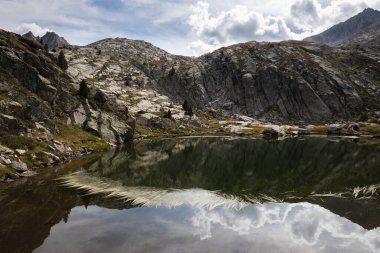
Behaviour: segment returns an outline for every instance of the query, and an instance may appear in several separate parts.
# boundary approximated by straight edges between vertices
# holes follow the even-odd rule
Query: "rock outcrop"
[[[70,59],[68,73],[78,80],[84,78],[91,79],[94,86],[105,90],[119,102],[124,101],[131,108],[143,102],[134,100],[139,88],[151,89],[169,98],[168,104],[163,103],[163,109],[168,111],[170,104],[181,104],[187,99],[192,106],[203,111],[220,110],[229,114],[242,114],[259,120],[280,123],[318,123],[354,120],[364,113],[379,110],[379,94],[380,78],[379,51],[368,48],[361,50],[349,48],[338,48],[315,44],[308,42],[290,41],[277,43],[251,42],[230,46],[196,58],[178,56],[172,55],[146,42],[123,39],[107,39],[81,48],[65,51]],[[144,104],[154,107],[152,98],[146,96]]]
[[[0,131],[8,131],[25,132],[27,128],[34,127],[34,123],[41,122],[49,126],[54,130],[54,125],[57,120],[71,123],[90,130],[97,129],[95,133],[109,142],[118,143],[130,140],[134,129],[128,125],[128,118],[121,114],[111,106],[103,109],[82,99],[77,93],[77,85],[73,79],[56,65],[57,55],[45,52],[41,44],[11,33],[0,31],[0,107],[1,111],[0,118]],[[83,122],[78,122],[82,119],[77,117],[83,112]],[[103,107],[108,101],[102,101]]]

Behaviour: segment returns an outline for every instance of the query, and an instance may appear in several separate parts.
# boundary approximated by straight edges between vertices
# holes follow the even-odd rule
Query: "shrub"
[[[182,106],[183,110],[185,111],[185,115],[189,115],[190,117],[193,116],[193,111],[192,107],[187,100],[185,100]]]
[[[169,109],[164,116],[164,118],[172,119],[172,114],[170,109]]]
[[[186,112],[189,110],[190,106],[189,102],[186,100],[185,100],[182,106],[183,110]]]
[[[88,98],[89,92],[90,94],[90,89],[89,89],[87,84],[85,80],[82,80],[80,84],[80,89],[79,87],[78,95],[83,98]]]

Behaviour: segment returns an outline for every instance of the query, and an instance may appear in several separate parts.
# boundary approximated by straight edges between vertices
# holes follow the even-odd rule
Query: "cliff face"
[[[145,42],[122,39],[109,39],[67,53],[72,60],[69,64],[69,73],[78,78],[92,78],[94,85],[106,89],[113,86],[118,87],[133,86],[153,89],[167,96],[174,102],[181,103],[185,100],[190,101],[192,105],[202,110],[217,109],[230,113],[243,114],[260,120],[281,123],[317,123],[356,119],[365,112],[379,110],[380,56],[378,51],[370,48],[337,48],[305,42],[292,41],[277,43],[264,43],[250,42],[231,46],[197,58],[184,57],[172,55]],[[96,55],[96,51],[102,52]]]
[[[167,74],[159,84],[158,88],[169,94],[188,99],[194,104],[203,107],[212,107],[243,114],[265,120],[281,122],[320,122],[340,120],[351,120],[367,109],[374,110],[379,109],[378,105],[380,80],[379,52],[369,50],[365,51],[338,49],[298,42],[264,43],[251,42],[225,48],[191,61],[190,65],[185,61],[181,62],[174,67],[177,71]]]

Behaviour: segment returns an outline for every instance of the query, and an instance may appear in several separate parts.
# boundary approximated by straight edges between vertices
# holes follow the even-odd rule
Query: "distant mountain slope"
[[[43,42],[48,45],[49,48],[61,48],[71,45],[64,39],[66,38],[61,37],[57,34],[53,32],[47,32],[42,38]]]
[[[33,41],[38,42],[42,39],[43,44],[47,44],[50,49],[59,48],[63,48],[71,45],[65,40],[66,39],[53,32],[47,32],[44,36],[40,37],[38,36],[36,37],[30,30],[29,32],[23,35],[22,36]]]
[[[344,22],[340,23],[317,35],[306,38],[305,41],[313,42],[330,45],[352,45],[356,44],[363,45],[376,45],[380,40],[380,12],[371,8],[367,8],[362,12]]]
[[[21,35],[26,38],[37,42],[39,39],[39,38],[34,35],[30,30],[29,32],[25,33],[27,34]]]

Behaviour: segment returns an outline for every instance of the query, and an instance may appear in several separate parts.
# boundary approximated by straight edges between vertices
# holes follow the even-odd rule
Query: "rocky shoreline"
[[[8,167],[8,172],[5,172],[3,176],[0,179],[0,183],[9,183],[13,182],[18,179],[27,177],[31,177],[37,175],[39,169],[46,168],[69,162],[74,159],[82,157],[88,155],[92,154],[96,151],[85,147],[81,147],[80,151],[74,153],[70,147],[54,139],[51,139],[47,141],[54,144],[53,145],[58,148],[64,147],[65,151],[59,155],[55,155],[54,153],[45,151],[40,151],[34,154],[26,155],[27,151],[28,150],[20,149],[13,150],[4,146],[0,145],[0,168],[4,168]]]
[[[310,136],[317,137],[339,137],[356,139],[367,138],[375,140],[380,138],[380,125],[366,122],[352,123],[343,123],[335,124],[299,126],[266,124],[257,122],[246,117],[239,120],[231,121],[222,120],[215,123],[219,126],[200,124],[197,128],[188,123],[181,132],[171,131],[169,127],[166,132],[158,131],[147,126],[146,131],[137,130],[134,140],[183,137],[186,136],[231,136],[263,138],[268,140]],[[28,145],[24,145],[25,149],[19,148],[12,149],[0,143],[0,168],[3,173],[0,176],[0,183],[10,183],[22,178],[35,176],[39,169],[50,167],[65,163],[77,158],[109,149],[114,144],[110,143],[105,143],[98,139],[101,145],[93,148],[79,143],[70,143],[59,140],[60,135],[54,135],[46,129],[44,133],[34,130],[30,130],[25,134],[20,135],[21,140],[26,140],[31,143],[36,142],[38,147],[32,145],[30,150],[27,149]],[[200,117],[196,117],[196,120],[202,121]]]

